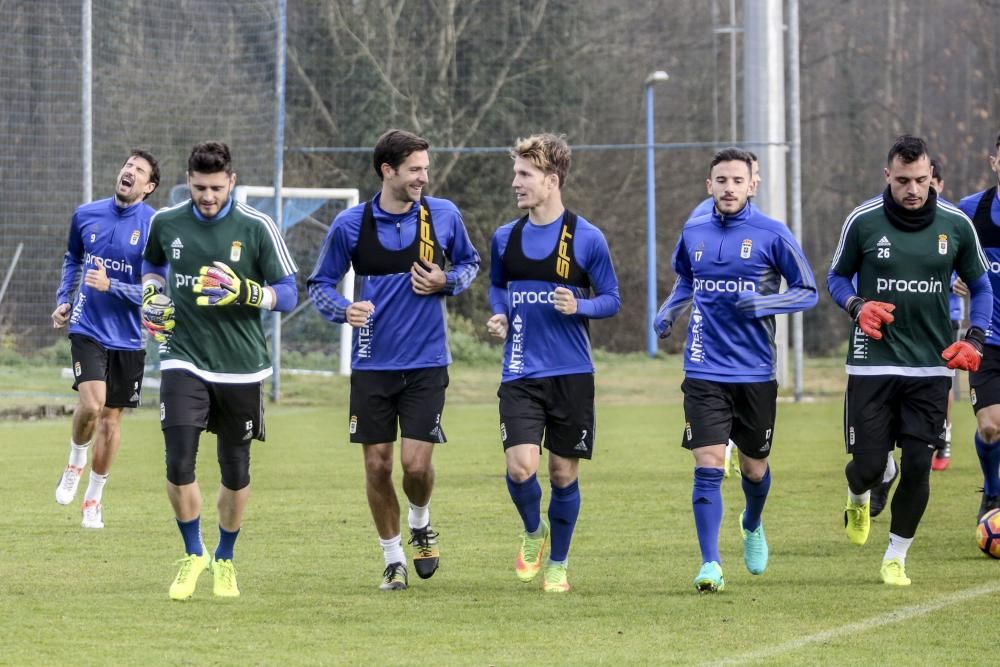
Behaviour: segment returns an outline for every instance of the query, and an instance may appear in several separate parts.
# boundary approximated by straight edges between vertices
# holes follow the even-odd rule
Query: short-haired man
[[[887,463],[881,483],[871,490],[870,503],[870,516],[873,518],[881,514],[887,504],[892,485],[899,476],[899,468],[891,450],[887,458]],[[948,392],[945,427],[942,438],[938,440],[932,461],[932,470],[941,471],[949,468],[951,457],[951,425],[954,391],[958,384],[957,373],[953,380],[953,391]],[[964,297],[968,296],[968,290],[962,281],[953,272],[949,304],[953,340],[958,341],[965,308]],[[943,196],[944,180],[942,167],[938,159],[930,159],[932,173],[930,184],[937,194],[938,201],[950,204]]]
[[[120,421],[124,409],[139,406],[145,356],[140,318],[142,251],[154,210],[144,202],[160,182],[158,163],[149,152],[135,148],[118,171],[114,196],[80,206],[73,215],[63,265],[62,280],[56,296],[56,307],[51,316],[54,328],[69,326],[75,390],[80,394],[74,413],[68,462],[55,491],[56,502],[65,505],[73,502],[87,458],[88,447],[93,442],[93,458],[89,483],[84,495],[81,525],[85,528],[104,528],[102,493],[121,442]],[[79,277],[86,268],[81,286]]]
[[[750,153],[729,147],[714,154],[705,186],[715,203],[711,214],[689,220],[683,227],[671,261],[677,278],[673,290],[654,318],[654,328],[661,338],[668,336],[679,315],[691,305],[685,352],[683,391],[685,422],[682,445],[691,451],[695,462],[692,504],[702,563],[693,583],[699,592],[715,592],[725,588],[718,542],[723,512],[721,487],[726,446],[731,439],[738,448],[745,507],[739,520],[746,566],[752,575],[762,574],[767,567],[769,554],[761,517],[772,480],[768,462],[774,430],[777,391],[773,316],[810,309],[818,300],[814,276],[799,245],[784,224],[761,213],[748,202],[755,184]],[[782,277],[788,282],[786,292],[779,292]]]
[[[490,335],[506,340],[499,392],[500,434],[505,453],[507,489],[521,518],[524,530],[514,569],[520,581],[531,582],[543,568],[543,591],[559,593],[570,591],[567,573],[569,547],[580,509],[579,460],[592,458],[595,438],[594,373],[588,327],[589,320],[614,316],[621,307],[618,283],[605,237],[596,226],[565,208],[561,196],[571,164],[571,151],[563,136],[540,134],[518,140],[512,150],[514,178],[512,184],[517,207],[526,215],[499,228],[492,238],[489,298],[492,314],[486,325]],[[542,489],[537,479],[542,445],[549,451],[548,467],[551,489],[547,524],[541,518]]]
[[[261,310],[289,311],[297,304],[296,266],[277,227],[268,216],[232,198],[236,180],[228,145],[217,141],[195,145],[187,161],[187,181],[191,198],[155,214],[144,253],[144,323],[161,344],[160,422],[165,443],[167,491],[184,544],[185,556],[168,594],[172,600],[186,600],[194,594],[199,574],[211,567],[215,596],[234,597],[240,595],[232,555],[249,495],[250,444],[265,437],[262,383],[273,372],[261,322]],[[213,557],[207,553],[200,534],[201,494],[194,470],[200,436],[205,429],[215,433],[221,480],[218,496],[219,541]]]
[[[431,527],[430,504],[434,481],[433,444],[447,441],[441,424],[451,358],[447,335],[445,298],[465,291],[478,273],[480,257],[471,243],[458,208],[448,200],[423,195],[429,180],[429,142],[409,132],[392,128],[378,139],[373,154],[373,167],[383,186],[373,199],[340,213],[331,225],[308,283],[310,296],[319,313],[330,322],[350,324],[354,328],[349,427],[350,441],[363,445],[367,497],[385,561],[380,590],[406,590],[409,576],[400,534],[400,507],[392,479],[393,453],[398,427],[404,491],[409,502],[408,522],[415,572],[423,579],[431,577],[439,566],[438,533]],[[352,263],[360,284],[360,292],[351,303],[336,288]]]
[[[905,586],[911,583],[905,572],[905,558],[929,499],[929,477],[932,454],[944,428],[947,399],[955,369],[978,370],[992,309],[992,292],[986,273],[986,262],[970,220],[960,210],[940,200],[931,186],[931,166],[924,140],[904,134],[890,148],[884,173],[887,185],[882,195],[862,203],[846,218],[828,275],[828,288],[835,301],[856,321],[848,346],[844,428],[845,445],[852,458],[847,464],[848,500],[845,510],[845,531],[852,544],[865,544],[870,531],[870,491],[882,481],[888,453],[897,445],[901,451],[899,483],[892,497],[889,542],[879,573],[886,585]],[[970,287],[970,328],[963,340],[953,341],[948,309],[948,288],[953,270]],[[857,273],[857,288],[851,281]]]
[[[738,456],[734,456],[737,450],[735,443],[730,439],[726,448],[723,469],[725,478],[729,478],[732,472],[740,475],[739,460]],[[761,180],[758,157],[753,151],[746,151],[752,161],[752,167],[750,191],[750,206],[753,206],[752,199],[756,192]],[[710,194],[695,207],[688,216],[687,221],[712,213],[715,207],[715,198]]]

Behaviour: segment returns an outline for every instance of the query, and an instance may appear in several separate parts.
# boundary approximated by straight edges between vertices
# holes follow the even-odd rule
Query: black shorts
[[[725,444],[732,439],[744,455],[756,459],[766,458],[770,452],[776,413],[777,381],[745,383],[727,383],[686,377],[681,386],[684,396],[685,427],[681,445],[691,450],[705,446]]]
[[[992,345],[985,345],[983,358],[979,370],[969,374],[970,394],[970,399],[975,412],[993,405],[1000,404],[1000,347]]]
[[[80,334],[70,334],[74,381],[73,389],[78,390],[79,384],[88,381],[103,381],[106,385],[106,393],[105,406],[113,408],[134,408],[140,405],[145,356],[145,350],[109,350],[91,338]]]
[[[261,382],[235,384],[210,382],[184,370],[172,369],[161,372],[160,413],[161,429],[176,426],[193,426],[207,430],[218,435],[227,442],[235,444],[256,440],[265,441],[264,402]]]
[[[542,445],[551,452],[565,458],[592,459],[595,430],[594,389],[594,374],[584,373],[536,378],[520,379],[502,383],[498,389],[501,439],[505,450],[509,447],[524,444]]]
[[[443,443],[447,441],[441,425],[441,420],[449,378],[447,366],[397,371],[353,371],[351,377],[349,433],[350,442],[364,444],[395,442],[398,433],[404,438],[433,443]]]
[[[937,446],[943,437],[946,417],[947,395],[951,388],[952,378],[945,376],[918,377],[890,375],[867,376],[850,375],[845,395],[844,414],[844,434],[847,453],[890,452],[901,437],[905,436]]]

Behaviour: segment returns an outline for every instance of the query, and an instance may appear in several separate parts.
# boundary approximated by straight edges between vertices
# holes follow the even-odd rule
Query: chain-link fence
[[[609,239],[624,297],[621,316],[593,324],[594,345],[624,351],[645,349],[645,180],[643,82],[652,71],[667,70],[671,79],[656,88],[656,141],[701,147],[656,153],[657,289],[662,299],[673,280],[668,256],[688,211],[703,197],[710,142],[739,140],[743,40],[739,33],[745,0],[646,0],[624,4],[611,0],[515,0],[499,3],[416,0],[288,0],[284,172],[285,186],[359,189],[364,199],[379,187],[366,150],[388,126],[413,130],[444,151],[432,154],[431,194],[455,200],[485,261],[493,229],[518,215],[510,194],[510,162],[502,150],[518,137],[539,131],[565,132],[572,145],[604,146],[604,150],[578,151],[563,197],[569,207],[601,226]],[[164,205],[169,187],[183,181],[185,159],[193,143],[216,138],[231,144],[239,184],[271,185],[274,177],[279,0],[52,0],[0,4],[0,279],[11,278],[0,304],[0,349],[26,354],[63,338],[49,323],[70,216],[82,199],[83,53],[81,6],[92,4],[93,196],[106,197],[128,148],[146,146],[162,161],[163,186],[150,203]],[[800,0],[804,247],[821,282],[845,214],[881,189],[884,152],[898,133],[925,135],[949,174],[948,195],[954,200],[996,180],[984,161],[998,130],[1000,60],[995,47],[1000,11],[984,0],[833,4],[815,0]],[[848,322],[828,298],[805,314],[809,350],[828,354],[845,341]],[[307,355],[334,347],[337,333],[307,309],[289,321],[283,345]],[[303,282],[334,209],[288,231]],[[482,330],[487,308],[485,271],[468,292],[449,301],[449,309]]]

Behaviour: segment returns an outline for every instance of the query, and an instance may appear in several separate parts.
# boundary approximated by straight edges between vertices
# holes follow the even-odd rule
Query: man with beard
[[[987,264],[971,221],[955,207],[940,200],[931,186],[932,169],[924,140],[904,134],[890,149],[884,172],[887,186],[882,195],[859,205],[845,221],[827,278],[830,295],[855,321],[848,347],[844,424],[846,446],[853,459],[847,464],[848,500],[844,514],[846,535],[853,544],[864,545],[870,530],[870,491],[882,481],[888,453],[896,446],[901,450],[899,483],[892,497],[889,542],[879,574],[886,585],[907,586],[911,583],[905,572],[905,558],[929,499],[929,474],[935,446],[944,431],[947,399],[955,369],[977,371],[992,310],[992,291],[986,273]],[[953,341],[948,302],[952,271],[970,288],[970,327],[963,340]],[[857,288],[851,281],[857,273]]]
[[[92,469],[82,508],[82,527],[103,529],[102,493],[120,444],[120,422],[123,409],[139,406],[145,356],[140,318],[142,253],[154,209],[143,202],[158,186],[160,177],[157,160],[145,150],[134,149],[119,171],[114,196],[79,206],[72,219],[61,279],[51,320],[55,329],[69,326],[75,390],[80,394],[74,413],[69,458],[55,492],[56,501],[65,506],[74,501],[91,443],[93,447]]]

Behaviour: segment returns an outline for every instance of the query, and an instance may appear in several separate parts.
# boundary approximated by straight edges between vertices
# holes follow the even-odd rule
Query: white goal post
[[[356,205],[360,202],[360,190],[352,188],[314,188],[282,187],[281,192],[283,202],[288,199],[320,199],[325,201],[336,200],[344,201],[346,209]],[[345,376],[350,375],[351,363],[352,328],[346,322],[340,326],[339,373]],[[273,380],[276,388],[280,383],[281,329],[281,313],[274,313],[272,340],[272,361],[274,372]],[[236,200],[245,203],[251,198],[266,198],[274,200],[274,186],[236,186],[234,195]],[[349,301],[353,301],[355,274],[352,266],[342,281],[341,292]],[[282,219],[282,233],[296,222]]]

